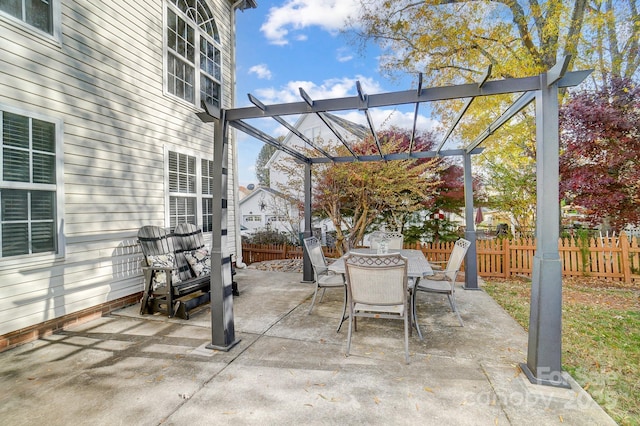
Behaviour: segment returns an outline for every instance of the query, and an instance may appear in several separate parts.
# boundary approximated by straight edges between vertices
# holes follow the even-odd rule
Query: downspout
[[[236,254],[235,259],[236,267],[242,269],[248,266],[243,262],[242,251],[242,240],[240,234],[240,220],[239,195],[238,166],[238,153],[236,135],[235,130],[230,130],[234,132],[233,142],[231,145],[233,161],[233,180],[234,200],[235,233],[234,235],[236,247]],[[236,102],[235,96],[236,80],[236,22],[235,15],[237,7],[244,3],[245,0],[239,0],[231,6],[230,22],[230,26],[233,42],[231,46],[231,68],[233,71],[233,81],[231,85],[231,99],[234,107]]]

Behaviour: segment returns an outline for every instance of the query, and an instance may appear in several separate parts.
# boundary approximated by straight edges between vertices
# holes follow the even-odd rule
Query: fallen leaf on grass
[[[428,387],[424,387],[423,390],[431,393],[436,393],[433,391],[434,390]]]
[[[375,404],[380,404],[380,400],[376,397],[374,397],[374,400]]]

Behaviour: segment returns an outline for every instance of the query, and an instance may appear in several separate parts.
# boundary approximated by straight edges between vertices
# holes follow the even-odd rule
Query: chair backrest
[[[144,226],[139,229],[137,236],[146,262],[146,257],[152,255],[160,255],[174,252],[174,244],[172,236],[168,231],[161,227],[157,226]]]
[[[327,263],[323,253],[320,241],[315,237],[310,237],[303,240],[306,250],[313,267],[316,274],[322,274],[328,270]]]
[[[386,232],[383,237],[387,242],[388,249],[402,249],[403,247],[404,238],[402,234],[397,232]]]
[[[175,228],[173,233],[175,237],[176,252],[190,251],[205,247],[204,237],[202,230],[195,225],[190,223],[180,223]]]
[[[398,253],[386,254],[368,254],[350,253],[345,260],[345,271],[350,303],[361,303],[371,305],[398,305],[407,303],[407,259]]]
[[[384,233],[385,232],[379,231],[375,231],[369,235],[369,244],[371,249],[377,249],[379,248],[379,244],[383,237]]]
[[[205,247],[204,237],[201,229],[195,225],[190,223],[178,223],[173,232],[176,259],[176,263],[178,267],[178,272],[181,279],[185,280],[193,276],[192,270],[184,253],[199,249]]]
[[[460,269],[463,260],[470,245],[469,241],[462,238],[456,241],[453,249],[448,261],[445,274],[450,281],[455,281],[457,274]]]
[[[183,253],[187,249],[191,250],[190,245],[198,245],[197,229],[195,225],[187,224],[179,224],[175,230],[185,235],[190,234],[183,239],[182,237],[170,232],[163,228],[158,226],[144,226],[139,229],[138,234],[138,240],[145,258],[145,264],[148,265],[147,256],[154,255],[159,255],[171,253],[175,253],[175,262],[178,269],[178,275],[181,280],[186,280],[193,277],[190,267]],[[202,241],[202,246],[192,248],[194,249],[204,246],[204,241]],[[200,231],[200,239],[202,235]]]

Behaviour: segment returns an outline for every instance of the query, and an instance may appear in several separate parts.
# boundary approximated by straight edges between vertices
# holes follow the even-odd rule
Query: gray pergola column
[[[476,234],[474,218],[473,183],[471,164],[471,154],[467,153],[463,156],[464,162],[464,186],[465,208],[465,238],[471,243],[467,251],[465,259],[465,289],[478,290],[478,279],[476,251]]]
[[[206,348],[227,351],[240,342],[235,337],[233,307],[231,260],[231,256],[226,256],[223,249],[226,245],[227,235],[227,197],[228,181],[227,156],[228,152],[227,129],[224,110],[212,111],[208,109],[209,113],[217,117],[214,121],[214,132],[213,167],[216,172],[212,178],[213,203],[212,214],[211,263],[211,280],[210,284],[211,304],[211,322],[212,342]]]
[[[311,209],[312,195],[312,182],[311,163],[304,163],[304,178],[304,238],[312,237],[312,213]],[[303,282],[314,282],[314,276],[311,261],[305,248],[304,247],[303,264]]]
[[[559,234],[559,159],[558,86],[556,80],[547,73],[540,76],[541,88],[536,94],[536,150],[537,162],[536,175],[537,205],[536,218],[536,236],[537,246],[534,258],[531,289],[529,332],[527,362],[520,365],[523,371],[532,383],[562,387],[569,387],[561,371],[562,270],[558,247]]]

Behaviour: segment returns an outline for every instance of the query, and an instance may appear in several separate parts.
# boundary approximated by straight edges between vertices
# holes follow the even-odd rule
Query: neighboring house
[[[233,106],[235,23],[236,9],[256,8],[255,0],[179,0],[90,2],[75,0],[51,0],[47,1],[0,1],[0,153],[0,349],[35,338],[79,319],[139,300],[143,284],[140,264],[142,259],[136,240],[137,229],[145,225],[172,227],[183,221],[195,223],[208,231],[212,225],[212,177],[224,171],[212,169],[213,124],[203,122],[196,116],[203,100],[225,109]],[[228,237],[222,240],[229,255],[237,251],[234,202],[229,203]],[[229,164],[229,202],[234,200],[234,168]],[[229,162],[235,162],[235,143],[229,143]]]
[[[279,150],[274,153],[265,166],[269,171],[270,188],[259,187],[240,201],[241,223],[254,232],[259,229],[266,229],[267,225],[272,229],[287,231],[291,230],[292,219],[298,215],[298,206],[303,200],[303,188],[291,188],[289,177],[278,166],[292,157]],[[316,114],[305,114],[293,126],[314,143],[331,144],[340,144],[335,135]],[[342,138],[350,143],[364,138],[369,132],[368,128],[362,126],[332,114],[325,114],[329,119]],[[283,140],[282,144],[302,152],[308,145],[290,131]],[[329,219],[312,224],[314,228],[320,229],[324,241],[326,232],[334,229],[333,225]],[[281,193],[283,188],[287,188],[288,193],[299,199],[292,201]],[[298,231],[303,229],[302,216],[298,224]],[[288,210],[289,216],[283,213]]]
[[[296,123],[294,127],[314,143],[320,142],[325,145],[330,144],[340,144],[335,135],[317,115],[313,114],[304,114]],[[362,139],[371,132],[367,128],[332,114],[325,114],[331,121],[333,126],[344,139],[350,143]],[[277,150],[271,157],[265,166],[269,171],[270,187],[277,190],[282,187],[289,187],[289,177],[276,166],[290,156],[283,151]],[[303,141],[290,131],[285,137],[282,144],[299,151],[310,147]],[[303,188],[299,188],[301,195],[303,192]]]
[[[250,193],[240,200],[241,225],[247,228],[243,234],[249,236],[253,234],[257,231],[266,230],[272,230],[289,233],[292,239],[297,237],[301,229],[301,215],[299,207],[296,203],[291,203],[284,194],[267,187],[257,187]]]

